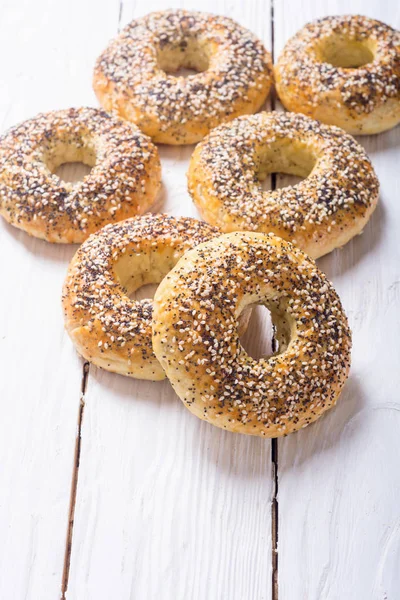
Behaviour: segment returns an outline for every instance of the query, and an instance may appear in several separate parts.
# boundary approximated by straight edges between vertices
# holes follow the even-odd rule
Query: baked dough
[[[90,362],[107,370],[141,379],[160,380],[166,376],[152,351],[151,335],[152,299],[134,300],[129,297],[143,285],[160,282],[186,250],[219,234],[218,230],[204,223],[191,218],[176,218],[165,215],[146,215],[107,226],[89,238],[78,250],[70,265],[63,289],[63,305],[65,326],[79,353]]]
[[[400,33],[380,21],[358,15],[347,15],[322,18],[307,25],[287,42],[275,66],[276,88],[281,102],[288,110],[302,113],[328,124],[336,125],[355,135],[374,134],[390,129],[400,123]]]
[[[212,239],[187,252],[161,283],[155,295],[153,315],[153,349],[174,389],[189,410],[197,416],[219,427],[235,432],[272,437],[284,435],[302,428],[314,421],[335,404],[348,375],[350,360],[351,334],[339,297],[326,277],[309,257],[291,244],[271,234],[239,232]],[[241,346],[237,329],[237,319],[244,307],[254,303],[263,304],[269,308],[276,331],[277,351],[272,356],[256,360],[252,359]]]
[[[178,144],[191,144],[197,142],[215,126],[242,114],[254,113],[262,106],[268,94],[272,81],[272,65],[270,55],[259,40],[250,32],[229,18],[200,12],[181,10],[168,10],[154,13],[133,21],[110,44],[97,61],[93,81],[94,89],[102,106],[135,123],[157,143]],[[187,77],[173,75],[182,67],[191,68],[198,72]]]
[[[297,113],[264,113],[241,117],[212,131],[196,148],[192,156],[188,173],[189,191],[197,207],[206,221],[226,232],[241,230],[271,232],[295,244],[315,259],[343,245],[362,230],[376,207],[379,193],[379,183],[370,160],[361,145],[339,128],[325,125]],[[281,172],[306,177],[299,184],[270,191],[263,191],[260,182],[269,172]]]
[[[80,243],[92,233],[108,223],[144,213],[153,204],[161,184],[161,170],[158,152],[152,141],[134,125],[124,122],[108,114],[103,110],[92,108],[73,108],[39,115],[12,128],[0,138],[0,213],[8,222],[34,236],[56,243]],[[77,183],[64,182],[54,173],[58,166],[66,162],[82,162],[93,167],[90,173]]]

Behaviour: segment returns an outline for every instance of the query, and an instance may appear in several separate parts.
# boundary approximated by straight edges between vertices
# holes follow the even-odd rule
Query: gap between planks
[[[118,19],[118,23],[117,30],[119,34],[121,30],[122,15],[123,11],[123,0],[119,0],[119,10]]]
[[[271,440],[271,456],[273,483],[273,495],[271,505],[271,549],[272,571],[272,582],[271,580],[272,589],[271,594],[272,600],[278,600],[278,525],[279,521],[278,504],[278,440],[275,438]],[[270,43],[272,64],[275,64],[275,57],[274,46],[275,42],[274,35],[274,0],[270,0],[270,26],[271,38]],[[272,86],[270,97],[271,111],[276,110],[276,94],[274,86]],[[276,173],[271,173],[271,189],[275,190],[277,186],[277,178]],[[275,339],[273,334],[272,339],[272,348],[275,352]]]
[[[71,482],[70,503],[69,509],[66,542],[63,571],[61,586],[61,600],[66,600],[66,594],[68,586],[72,545],[73,531],[75,512],[78,482],[81,448],[81,436],[85,404],[85,395],[87,387],[89,374],[89,363],[85,362],[83,366],[80,399],[77,423],[77,430],[74,454],[73,469]]]

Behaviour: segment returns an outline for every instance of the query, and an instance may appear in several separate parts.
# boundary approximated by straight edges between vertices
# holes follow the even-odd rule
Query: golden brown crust
[[[108,114],[103,110],[91,108],[80,108],[57,111],[39,115],[9,130],[0,138],[0,212],[6,220],[30,234],[51,242],[66,243],[79,243],[107,223],[144,213],[154,201],[161,183],[161,167],[157,149],[148,137],[133,125],[122,121]],[[94,167],[83,180],[73,184],[64,182],[52,172],[61,164],[73,161],[83,161]]]
[[[153,349],[178,395],[190,411],[212,424],[235,432],[272,437],[284,435],[306,426],[335,404],[348,374],[350,362],[351,334],[338,296],[326,277],[302,251],[275,236],[256,233],[233,233],[211,240],[186,253],[176,266],[162,281],[155,296],[153,315]],[[281,347],[275,355],[257,361],[248,356],[240,344],[237,328],[237,318],[243,307],[251,303],[265,304],[271,311]]]
[[[379,184],[371,163],[363,148],[349,135],[339,128],[325,125],[299,114],[272,112],[243,117],[214,129],[196,148],[192,156],[188,173],[189,192],[205,220],[225,232],[244,230],[273,233],[295,244],[315,259],[342,245],[362,230],[375,208],[379,193]],[[267,172],[286,172],[307,177],[298,184],[271,191],[262,191],[259,178]]]
[[[400,33],[380,21],[357,15],[322,18],[307,25],[288,41],[279,57],[274,69],[277,92],[282,103],[289,110],[302,113],[326,123],[339,126],[350,133],[359,135],[377,133],[391,128],[400,122]],[[329,63],[329,56],[344,56],[345,63],[351,66],[351,53],[357,66],[357,58],[370,57],[370,61],[355,68],[345,68]]]
[[[78,250],[69,267],[63,290],[63,305],[65,326],[79,353],[86,359],[107,370],[143,379],[158,380],[166,377],[152,350],[151,335],[152,301],[148,299],[139,301],[128,298],[136,289],[149,283],[158,283],[167,272],[171,269],[186,250],[219,234],[218,230],[202,222],[186,217],[175,218],[165,215],[147,215],[108,225],[88,239]]]
[[[229,18],[205,13],[181,10],[168,10],[153,13],[131,22],[100,56],[96,64],[93,83],[95,92],[104,107],[135,123],[156,142],[172,144],[189,144],[197,142],[215,126],[242,114],[253,113],[261,107],[269,91],[272,80],[272,65],[270,56],[260,41],[252,34]],[[200,68],[201,72],[188,77],[176,77],[164,71],[176,70],[181,66]]]

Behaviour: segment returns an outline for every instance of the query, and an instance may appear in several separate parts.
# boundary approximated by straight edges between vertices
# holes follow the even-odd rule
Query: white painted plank
[[[315,424],[300,433],[279,441],[279,600],[351,600],[358,599],[391,600],[399,597],[400,581],[400,470],[398,466],[400,413],[398,340],[400,332],[399,308],[400,254],[398,236],[400,225],[398,166],[400,155],[400,128],[369,138],[359,138],[372,159],[381,183],[381,203],[361,236],[318,262],[333,282],[341,297],[352,327],[354,340],[352,373],[338,405]],[[344,0],[303,1],[296,11],[288,0],[276,0],[275,5],[275,57],[287,39],[309,20],[331,14],[361,13],[383,20],[396,28],[400,28],[400,6],[394,2],[355,0],[350,4]]]
[[[272,488],[270,442],[223,432],[193,417],[174,394],[168,382],[157,383],[139,382],[97,370],[91,366],[83,423],[81,456],[68,593],[68,600],[110,598],[144,600],[159,598],[163,600],[271,599],[271,503]],[[192,148],[161,148],[164,190],[157,208],[172,214],[198,216],[187,193],[185,175]],[[231,16],[257,33],[270,47],[269,4],[261,1],[236,4],[218,0],[201,3],[201,9]],[[167,6],[161,1],[123,2],[122,23]],[[200,9],[200,4],[192,2],[168,2],[168,6]],[[256,336],[253,329],[254,347],[261,343],[261,336]],[[254,327],[260,326],[256,318]]]
[[[82,366],[64,332],[60,302],[61,288],[66,268],[75,248],[55,246],[36,240],[0,221],[1,254],[0,275],[2,286],[0,321],[0,358],[2,369],[0,388],[1,421],[0,426],[0,598],[8,599],[53,600],[60,597],[65,548],[76,430],[82,372]],[[106,35],[117,21],[118,6],[111,2],[94,21],[95,2],[81,3],[75,0],[62,4],[44,0],[14,2],[6,0],[1,5],[0,30],[0,51],[2,58],[2,72],[0,86],[0,115],[2,131],[12,125],[41,111],[94,102],[90,84],[92,63]],[[88,33],[92,43],[87,43]]]

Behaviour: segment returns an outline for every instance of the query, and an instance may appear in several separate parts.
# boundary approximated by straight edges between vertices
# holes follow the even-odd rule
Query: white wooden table
[[[193,417],[172,392],[169,383],[140,382],[83,366],[63,329],[59,295],[66,268],[76,248],[49,245],[0,222],[1,307],[0,318],[1,377],[0,382],[0,600],[28,599],[111,600],[392,600],[400,599],[400,387],[398,342],[400,333],[400,132],[399,128],[361,141],[371,157],[381,182],[381,204],[361,236],[318,262],[340,293],[354,333],[353,369],[338,406],[306,430],[275,442],[226,433]],[[41,111],[97,103],[91,88],[92,67],[98,54],[125,23],[152,10],[177,6],[228,14],[256,33],[277,56],[287,39],[309,20],[329,14],[358,13],[374,16],[400,29],[400,4],[394,0],[242,0],[238,2],[223,0],[70,0],[64,3],[47,0],[3,0],[0,17],[0,48],[2,59],[0,105],[2,130]],[[192,148],[161,148],[164,184],[162,210],[172,214],[197,216],[186,191],[185,173]],[[262,324],[253,320],[248,337],[255,351],[262,342]]]

